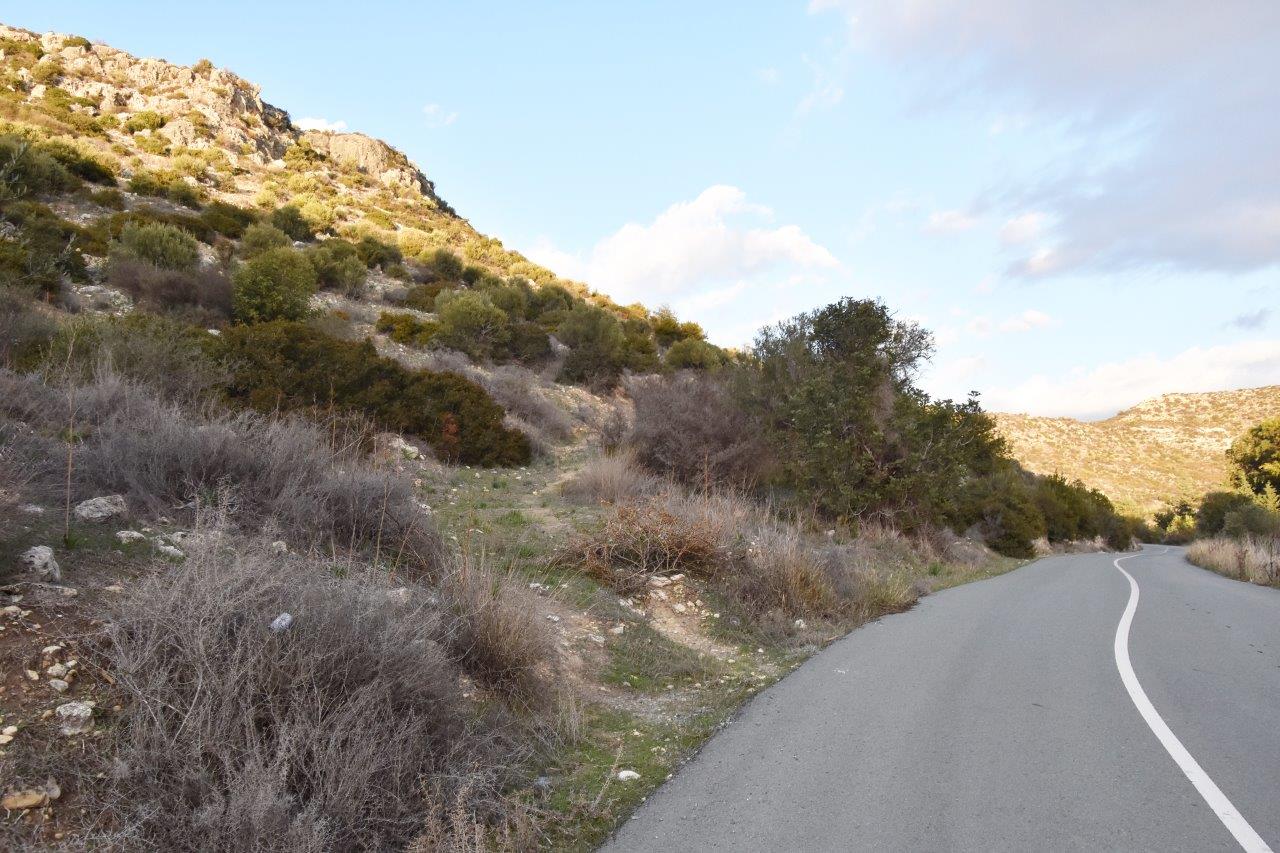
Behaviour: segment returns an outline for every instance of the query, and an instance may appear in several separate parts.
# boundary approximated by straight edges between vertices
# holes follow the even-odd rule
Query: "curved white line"
[[[1113,565],[1128,579],[1130,587],[1129,601],[1118,625],[1115,637],[1114,652],[1117,668],[1131,699],[1144,720],[1179,767],[1210,807],[1247,853],[1272,853],[1271,849],[1253,829],[1173,733],[1150,701],[1135,674],[1129,657],[1128,642],[1131,625],[1139,601],[1139,588],[1137,582],[1120,564],[1126,557],[1114,559]]]

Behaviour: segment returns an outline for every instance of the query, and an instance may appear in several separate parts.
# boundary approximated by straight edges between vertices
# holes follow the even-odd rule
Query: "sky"
[[[261,85],[263,97],[308,126],[366,132],[405,151],[477,230],[624,303],[668,304],[724,346],[748,345],[758,327],[845,297],[882,299],[900,317],[932,329],[937,350],[920,383],[936,396],[960,398],[977,389],[987,409],[1095,419],[1162,392],[1215,390],[1280,383],[1280,3],[1270,0],[932,0],[813,0],[806,2],[424,2],[179,4],[61,0],[3,15],[10,25],[80,34],[134,53],[189,64],[204,56]]]

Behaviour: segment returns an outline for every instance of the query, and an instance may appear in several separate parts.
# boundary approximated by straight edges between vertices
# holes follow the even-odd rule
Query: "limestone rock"
[[[123,514],[127,509],[123,495],[111,495],[92,498],[75,505],[74,512],[76,518],[82,521],[99,522]]]
[[[61,723],[60,731],[65,736],[72,736],[86,733],[93,728],[93,703],[88,701],[71,701],[58,706],[55,713]]]
[[[60,567],[54,557],[52,548],[48,546],[34,546],[22,554],[22,561],[34,570],[42,577],[48,578],[54,581],[61,581]]]

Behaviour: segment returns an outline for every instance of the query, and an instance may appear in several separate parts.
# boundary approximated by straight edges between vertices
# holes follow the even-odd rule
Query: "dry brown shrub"
[[[1186,554],[1188,560],[1194,564],[1230,577],[1263,585],[1280,586],[1280,540],[1268,537],[1251,537],[1236,539],[1225,537],[1197,540],[1188,546]]]
[[[700,518],[673,513],[656,499],[638,503],[617,505],[596,532],[575,538],[564,551],[561,558],[626,596],[645,589],[651,577],[682,572],[693,576],[708,577],[723,563],[718,531]]]
[[[125,707],[111,733],[115,769],[103,782],[86,781],[82,793],[107,825],[132,828],[127,849],[311,850],[403,848],[422,833],[423,814],[433,797],[465,811],[470,823],[504,825],[509,807],[499,794],[506,770],[525,753],[504,717],[488,714],[463,695],[460,666],[449,646],[455,619],[427,590],[412,588],[404,596],[379,576],[349,569],[343,578],[322,562],[274,554],[264,542],[247,544],[225,536],[207,538],[182,566],[137,585],[112,611],[102,644],[102,662],[113,676]],[[277,632],[269,626],[283,613],[292,614],[292,624]]]
[[[624,450],[609,454],[602,454],[588,461],[575,476],[561,486],[561,493],[571,500],[583,503],[610,503],[615,504],[635,500],[657,491],[660,484],[657,479],[637,468],[632,452]]]

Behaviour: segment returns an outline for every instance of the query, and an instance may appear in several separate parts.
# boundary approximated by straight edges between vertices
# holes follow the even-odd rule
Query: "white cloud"
[[[333,132],[342,132],[347,129],[347,125],[345,121],[340,120],[331,122],[323,118],[311,117],[305,117],[298,120],[294,123],[297,127],[303,130],[313,130]]]
[[[1002,322],[999,328],[1002,332],[1013,333],[1026,332],[1045,327],[1052,323],[1052,318],[1047,314],[1035,309],[1027,309],[1017,316],[1011,317]]]
[[[979,315],[970,319],[964,327],[969,334],[978,337],[987,337],[995,333],[1009,334],[1022,333],[1049,326],[1053,321],[1049,315],[1036,309],[1026,309],[1020,313],[997,322],[986,316]]]
[[[770,86],[775,85],[780,81],[780,73],[777,68],[772,67],[760,68],[756,73],[758,79],[763,83]]]
[[[1136,403],[1165,393],[1214,391],[1274,384],[1277,380],[1277,366],[1280,362],[1280,340],[1256,340],[1212,347],[1194,347],[1167,358],[1145,355],[1123,361],[1106,363],[1089,369],[1078,369],[1059,376],[1037,375],[1016,385],[990,388],[984,392],[984,407],[994,411],[1027,412],[1040,415],[1091,418],[1105,417]]]
[[[422,110],[429,126],[434,127],[442,127],[452,125],[458,117],[457,111],[447,111],[440,104],[434,103],[429,103],[424,106]]]
[[[1145,268],[1242,272],[1280,265],[1280,98],[1275,80],[1280,78],[1280,4],[1272,0],[1169,0],[1159,3],[1081,3],[1076,0],[933,0],[927,3],[892,0],[817,0],[809,11],[838,10],[850,44],[900,64],[932,97],[973,107],[997,132],[1009,126],[1003,115],[1030,116],[1038,124],[1057,126],[1064,145],[1053,150],[1028,179],[1013,178],[987,195],[1014,211],[1032,206],[1049,214],[1054,263],[1027,259],[1014,269],[1039,276],[1081,269],[1112,271]]]
[[[833,108],[842,101],[844,96],[843,80],[847,63],[847,54],[843,50],[832,57],[819,61],[806,56],[802,58],[811,71],[813,79],[809,90],[798,103],[795,112],[798,117],[804,117],[816,111]]]
[[[1233,328],[1249,331],[1256,331],[1266,326],[1272,314],[1272,310],[1268,308],[1259,308],[1254,310],[1241,313],[1232,319],[1228,325]]]
[[[964,232],[973,228],[978,224],[977,218],[960,210],[944,210],[931,213],[924,227],[925,232],[944,234]]]
[[[1000,241],[1006,245],[1015,245],[1028,242],[1037,238],[1042,232],[1044,217],[1043,213],[1031,211],[1008,219],[1000,229],[999,233]]]
[[[586,281],[623,304],[641,300],[649,306],[676,299],[691,310],[706,310],[747,295],[790,288],[840,266],[835,256],[795,225],[770,226],[773,213],[767,206],[749,202],[743,190],[719,184],[705,190],[692,200],[673,204],[648,223],[628,223],[596,243],[586,254],[567,253],[542,240],[527,253],[532,259],[561,274]]]

